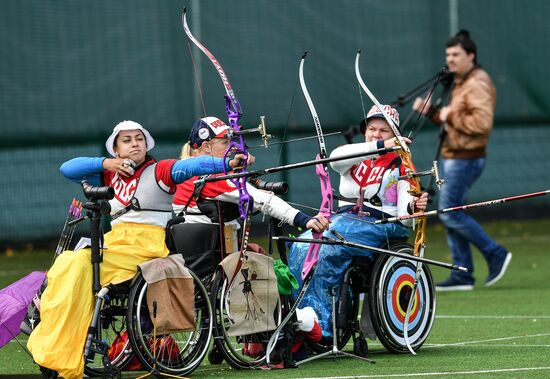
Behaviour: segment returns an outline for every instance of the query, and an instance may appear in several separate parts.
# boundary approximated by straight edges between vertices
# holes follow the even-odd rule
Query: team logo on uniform
[[[135,178],[128,182],[127,182],[117,174],[112,178],[110,185],[115,191],[115,198],[126,207],[129,204],[134,194],[137,187],[138,180]]]
[[[200,128],[198,132],[198,136],[203,140],[205,140],[209,138],[209,132],[207,128]]]

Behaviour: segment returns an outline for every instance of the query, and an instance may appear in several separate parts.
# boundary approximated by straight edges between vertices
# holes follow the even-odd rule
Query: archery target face
[[[416,273],[416,262],[396,257],[389,257],[386,262],[381,268],[377,281],[378,287],[377,299],[379,306],[380,323],[386,333],[399,345],[406,346],[404,335],[404,328],[406,313],[414,284]],[[431,329],[435,312],[435,295],[426,274],[423,270],[416,291],[414,304],[409,318],[408,333],[410,343],[413,347],[424,340]]]

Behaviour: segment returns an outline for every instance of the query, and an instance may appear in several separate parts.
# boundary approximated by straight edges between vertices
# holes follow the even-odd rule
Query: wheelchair
[[[229,280],[219,263],[228,256],[224,242],[226,237],[224,233],[223,220],[216,224],[192,223],[180,222],[169,227],[173,240],[174,248],[177,252],[183,254],[187,266],[197,273],[209,290],[213,313],[214,329],[213,327],[214,345],[208,356],[210,363],[218,364],[225,360],[232,367],[236,369],[244,369],[258,367],[265,363],[265,346],[269,340],[272,333],[268,331],[238,336],[230,336],[228,331],[232,324],[232,317],[230,309],[232,289],[228,288]],[[281,322],[284,308],[288,302],[282,297],[277,298],[273,318],[276,325]],[[271,223],[275,228],[278,223],[271,219]],[[261,345],[262,349],[258,349]]]
[[[187,375],[198,367],[206,355],[212,334],[212,310],[206,289],[196,274],[190,271],[194,281],[195,317],[195,330],[172,333],[153,338],[153,321],[146,301],[147,284],[142,275],[138,274],[132,281],[109,287],[110,291],[103,299],[99,313],[99,321],[92,345],[85,361],[85,374],[91,377],[106,377],[106,365],[104,355],[107,355],[114,371],[121,371],[125,369],[136,369],[143,365],[139,370],[156,371],[173,375]]]
[[[99,283],[99,266],[101,261],[100,248],[100,220],[102,214],[110,214],[110,205],[103,200],[110,200],[115,193],[108,187],[93,187],[83,181],[84,194],[88,199],[84,206],[87,211],[87,217],[90,221],[90,230],[92,250],[92,263],[94,270],[94,279],[93,288],[96,299],[91,323],[88,332],[84,350],[85,374],[89,377],[120,378],[123,369],[146,370],[158,375],[165,374],[180,376],[188,374],[198,367],[206,355],[212,337],[212,308],[210,304],[208,292],[197,275],[190,270],[194,285],[194,330],[181,331],[155,336],[155,314],[151,318],[146,296],[148,285],[140,272],[132,280],[116,285],[111,284],[102,288]],[[75,219],[75,224],[86,218]]]
[[[367,338],[373,340],[377,338],[387,351],[394,353],[409,353],[404,336],[404,321],[416,274],[416,262],[398,257],[378,253],[373,255],[373,259],[366,257],[355,257],[345,273],[337,294],[336,313],[336,328],[338,348],[342,349],[352,338],[354,354],[364,357],[367,353]],[[436,300],[433,280],[429,267],[424,263],[416,292],[416,300],[409,319],[408,338],[412,348],[415,352],[424,344],[431,330],[435,316]],[[392,251],[413,255],[413,247],[404,240],[395,240],[385,247]],[[315,352],[322,353],[331,348],[332,342],[327,344],[322,343],[308,343]]]

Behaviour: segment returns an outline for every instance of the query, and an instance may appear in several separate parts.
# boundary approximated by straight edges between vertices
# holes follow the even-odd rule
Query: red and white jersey
[[[408,214],[407,208],[413,197],[409,194],[410,186],[409,180],[398,180],[399,176],[404,175],[405,171],[401,164],[398,154],[392,152],[382,155],[378,155],[365,159],[361,157],[331,163],[331,167],[340,174],[339,193],[344,197],[356,199],[364,192],[365,207],[370,207],[393,216],[399,216]],[[331,158],[351,154],[377,150],[376,141],[361,143],[340,146],[331,153]],[[413,220],[404,220],[402,224],[409,226],[413,225]],[[339,201],[339,206],[353,205],[354,204],[344,201]],[[371,201],[377,204],[372,204]]]
[[[103,172],[103,180],[106,185],[112,187],[115,191],[115,195],[114,199],[110,200],[111,210],[111,215],[113,215],[130,205],[134,198],[138,198],[140,210],[131,209],[112,221],[112,225],[126,222],[155,225],[165,227],[168,220],[172,218],[171,205],[173,195],[176,189],[176,183],[172,180],[171,169],[176,160],[163,160],[156,162],[153,160],[149,160],[139,167],[131,177],[127,177],[108,171]]]
[[[269,191],[260,190],[247,183],[247,191],[254,200],[254,209],[292,225],[295,217],[300,212]],[[238,204],[239,200],[239,192],[233,183],[229,179],[224,181],[210,182],[205,184],[200,194],[201,199],[217,200],[223,202]],[[192,195],[195,187],[193,182],[199,178],[194,177],[178,185],[173,202],[173,209],[176,215],[182,211]],[[206,215],[193,215],[201,212],[198,207],[195,198],[192,198],[188,206],[185,218],[186,222],[201,223],[211,223],[212,221]]]

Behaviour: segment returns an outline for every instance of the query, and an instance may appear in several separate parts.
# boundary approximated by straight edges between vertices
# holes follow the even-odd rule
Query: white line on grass
[[[550,336],[550,333],[542,333],[540,334],[526,335],[506,337],[500,338],[481,340],[475,341],[471,341],[459,342],[447,344],[432,344],[429,346],[434,347],[440,347],[457,346],[475,344],[486,343],[484,342],[500,341],[516,339],[521,339],[526,338],[537,337]]]
[[[550,367],[535,367],[533,368],[516,368],[504,369],[484,370],[468,371],[446,372],[411,373],[391,374],[369,375],[344,376],[316,377],[312,377],[300,378],[303,379],[340,379],[363,378],[377,378],[406,377],[429,376],[461,375],[469,375],[491,373],[513,372],[526,371],[537,371],[550,370]]]
[[[436,315],[436,318],[447,319],[550,319],[550,315],[508,315],[506,316],[498,315],[444,315]]]
[[[471,346],[467,347],[470,348],[476,348],[497,347],[522,348],[529,347],[543,347],[545,348],[550,347],[550,344],[523,344],[519,343],[519,344],[514,343],[512,344],[478,344]],[[423,347],[440,347],[436,344],[432,345],[433,344],[424,344]]]

